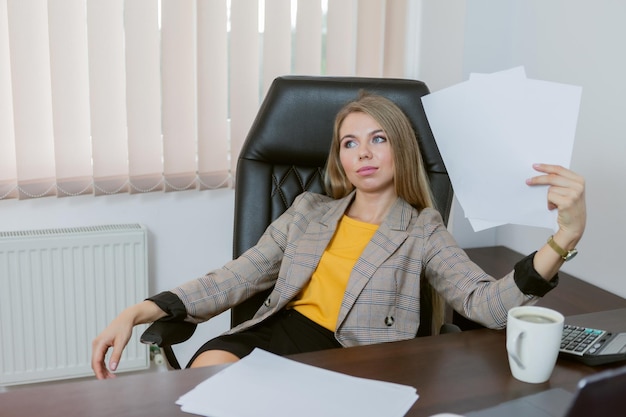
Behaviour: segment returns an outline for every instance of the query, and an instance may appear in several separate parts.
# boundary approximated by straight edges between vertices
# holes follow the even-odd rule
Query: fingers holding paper
[[[575,244],[580,240],[584,231],[586,223],[585,182],[583,177],[572,171],[559,165],[541,164],[534,164],[533,168],[542,174],[530,178],[526,181],[528,185],[532,186],[543,185],[548,186],[547,199],[548,208],[551,210],[557,209],[558,213],[557,220],[559,228],[559,234],[561,238]]]

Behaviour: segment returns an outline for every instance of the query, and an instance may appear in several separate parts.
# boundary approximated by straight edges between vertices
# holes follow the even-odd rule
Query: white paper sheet
[[[581,87],[526,78],[524,68],[518,68],[491,74],[472,74],[469,80],[423,97],[422,102],[433,133],[449,173],[456,197],[475,231],[507,223],[552,228],[556,228],[556,212],[547,209],[547,187],[526,185],[525,179],[540,174],[532,169],[532,163],[549,163],[570,167],[581,95]]]
[[[218,417],[298,416],[303,417],[338,416],[386,417],[403,416],[418,398],[415,388],[403,385],[354,377],[299,363],[256,348],[251,354],[201,383],[177,401],[182,411],[205,416]]]

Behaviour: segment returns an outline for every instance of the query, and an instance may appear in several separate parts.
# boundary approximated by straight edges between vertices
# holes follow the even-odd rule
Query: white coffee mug
[[[564,318],[562,314],[554,310],[536,306],[522,306],[513,308],[508,313],[507,328],[506,332],[507,338],[506,344],[511,372],[515,378],[521,381],[531,383],[543,383],[549,379],[555,366],[559,351],[564,323]]]

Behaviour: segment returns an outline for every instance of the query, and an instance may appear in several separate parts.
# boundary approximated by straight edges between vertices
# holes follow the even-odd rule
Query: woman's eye
[[[372,142],[375,143],[381,143],[386,141],[386,138],[380,135],[376,135],[378,136],[373,137]]]
[[[352,148],[356,146],[356,143],[354,141],[350,140],[346,140],[345,142],[344,140],[343,147],[346,148]]]

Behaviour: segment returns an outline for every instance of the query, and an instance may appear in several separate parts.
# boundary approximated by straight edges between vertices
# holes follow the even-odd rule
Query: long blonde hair
[[[347,196],[354,188],[348,179],[340,160],[340,129],[343,122],[348,115],[355,112],[359,112],[369,115],[378,123],[384,132],[392,150],[395,170],[394,175],[394,183],[396,194],[418,210],[434,206],[430,185],[419,147],[415,131],[408,118],[400,108],[390,100],[384,97],[367,93],[362,91],[356,99],[346,104],[338,113],[335,119],[332,141],[326,167],[324,180],[327,194],[335,198],[341,198]],[[432,316],[431,331],[436,334],[443,323],[445,302],[425,279],[421,276],[421,290],[422,296],[430,298],[432,303]]]

